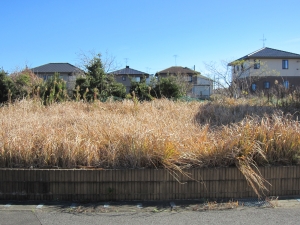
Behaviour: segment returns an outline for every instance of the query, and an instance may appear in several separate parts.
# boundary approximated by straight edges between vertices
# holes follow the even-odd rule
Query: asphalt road
[[[289,224],[293,225],[300,224],[300,208],[266,208],[262,209],[250,208],[239,210],[212,211],[192,212],[188,211],[182,212],[169,212],[153,213],[149,212],[143,213],[136,212],[130,213],[115,213],[93,214],[89,215],[58,212],[28,211],[1,211],[0,216],[1,220],[0,225],[14,225],[18,224],[23,225],[54,225],[69,224],[78,225],[101,224],[107,225],[112,224],[132,225],[139,224],[153,224],[157,225],[162,224],[212,224],[221,225],[244,224],[255,225],[262,224],[266,225],[283,224],[287,225]]]
[[[0,206],[0,225],[20,224],[23,225],[52,225],[71,224],[78,225],[101,224],[107,225],[112,224],[132,225],[139,224],[210,224],[222,225],[233,224],[253,224],[257,225],[262,224],[267,225],[282,224],[286,225],[291,224],[295,225],[300,223],[300,201],[295,200],[280,201],[271,207],[254,206],[248,207],[244,205],[226,209],[219,207],[202,209],[198,212],[196,208],[182,207],[176,205],[173,209],[170,207],[158,207],[150,206],[138,208],[136,205],[128,205],[124,211],[118,211],[122,207],[112,206],[103,206],[92,207],[94,210],[98,208],[103,210],[98,210],[90,211],[91,207],[85,205],[84,207],[72,205],[72,207],[64,205],[46,206],[40,207],[40,205],[15,205],[10,207],[8,204]]]

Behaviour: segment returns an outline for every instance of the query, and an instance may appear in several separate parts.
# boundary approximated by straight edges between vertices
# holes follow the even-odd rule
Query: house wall
[[[250,88],[250,91],[253,91],[251,85],[256,83],[256,91],[267,91],[275,87],[275,81],[276,79],[279,85],[283,85],[286,80],[288,83],[288,88],[293,88],[300,87],[300,59],[288,59],[288,69],[282,69],[282,60],[286,60],[283,58],[281,59],[260,59],[260,68],[255,70],[253,65],[256,59],[250,59],[244,62],[244,68],[250,68],[250,69],[242,72],[240,67],[238,72],[237,68],[231,67],[232,71],[232,77],[240,77],[240,84],[241,89]],[[264,83],[269,82],[269,86],[267,89]]]
[[[59,73],[61,79],[63,79],[66,83],[67,90],[70,91],[74,89],[75,88],[76,80],[76,76],[74,75],[69,75],[69,73]],[[55,73],[40,73],[36,74],[36,75],[41,78],[45,81],[51,78],[54,74]]]
[[[140,75],[115,75],[115,78],[116,82],[121,83],[126,87],[126,93],[129,93],[131,85],[131,79],[136,77],[140,77],[140,79],[141,81],[144,77]],[[123,76],[126,79],[124,80],[123,81]]]
[[[266,75],[269,76],[273,76],[271,75],[282,76],[300,76],[300,59],[287,59],[281,58],[283,59],[260,59],[261,63],[261,68],[259,69],[255,69],[252,67],[250,71],[251,76],[255,75],[261,71],[268,74]],[[288,69],[282,69],[282,60],[288,60]],[[250,63],[254,63],[254,59],[249,60],[253,62]]]
[[[193,81],[193,85],[192,92],[193,97],[202,98],[206,99],[207,98],[212,94],[213,88],[213,82],[210,80],[199,77],[195,77]]]
[[[284,87],[284,82],[287,81],[288,81],[288,86],[287,88],[291,90],[295,89],[296,87],[300,87],[300,77],[290,76],[268,76],[266,77],[262,77],[258,79],[256,78],[252,79],[248,77],[240,81],[240,87],[242,87],[242,82],[247,83],[247,85],[243,87],[244,90],[247,86],[249,87],[251,92],[253,92],[252,87],[251,89],[251,84],[255,84],[256,86],[256,91],[262,91],[267,92],[273,89],[277,86],[275,83],[275,81],[276,81],[278,85],[283,87]],[[267,82],[269,83],[269,87],[267,89],[265,86],[265,82]]]
[[[211,95],[212,87],[207,85],[195,85],[194,87],[193,85],[192,91],[192,95],[193,97],[207,99]]]
[[[213,81],[208,79],[205,79],[194,74],[188,74],[185,76],[192,76],[192,81],[187,81],[190,82],[192,84],[192,88],[190,92],[188,94],[189,96],[197,98],[201,98],[205,99],[209,98],[212,93],[213,89]],[[158,78],[159,80],[159,77],[166,77],[172,75],[174,76],[174,74],[159,74]]]
[[[282,66],[282,60],[286,60],[283,57],[283,59],[258,59],[256,60],[260,60],[260,68],[255,70],[253,64],[254,66],[255,59],[250,59],[244,62],[244,68],[250,68],[250,70],[248,70],[242,71],[241,68],[237,69],[237,67],[231,67],[232,76],[242,78],[250,76],[293,76],[297,77],[300,76],[300,59],[287,59],[288,61],[288,69],[283,69]]]
[[[245,70],[242,70],[240,66],[239,65],[239,69],[238,70],[237,66],[231,66],[231,70],[232,80],[236,79],[237,78],[244,78],[249,76],[251,71],[246,68],[251,68],[251,64],[249,60],[248,60],[243,63]],[[253,62],[252,63],[253,65]]]
[[[126,75],[121,75],[119,76],[115,76],[115,78],[116,82],[121,83],[126,87],[126,93],[129,93],[130,88],[131,84],[131,82],[130,78]],[[125,77],[126,80],[125,81],[121,78]]]

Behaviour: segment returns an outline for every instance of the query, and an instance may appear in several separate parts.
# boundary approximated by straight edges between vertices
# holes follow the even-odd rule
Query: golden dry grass
[[[271,164],[295,164],[299,163],[300,141],[300,127],[298,121],[293,120],[291,116],[284,116],[269,107],[259,106],[246,102],[228,100],[220,102],[207,103],[191,102],[175,102],[164,99],[140,103],[127,100],[120,102],[97,102],[93,103],[73,102],[66,102],[45,107],[35,100],[23,100],[0,108],[0,167],[31,167],[74,168],[84,166],[103,168],[130,168],[157,167],[182,172],[184,168],[197,167],[218,167],[237,166],[249,183],[258,194],[265,189],[265,181],[260,175],[257,166]]]

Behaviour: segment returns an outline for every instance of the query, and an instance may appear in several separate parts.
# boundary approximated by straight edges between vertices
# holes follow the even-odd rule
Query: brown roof
[[[200,74],[200,72],[195,71],[186,67],[176,66],[172,66],[174,67],[170,67],[164,70],[157,72],[156,75],[172,74]]]
[[[156,73],[155,76],[164,75],[172,75],[181,74],[192,75],[196,75],[201,78],[211,80],[210,78],[204,76],[199,72],[186,67],[177,66],[173,66],[163,70]]]

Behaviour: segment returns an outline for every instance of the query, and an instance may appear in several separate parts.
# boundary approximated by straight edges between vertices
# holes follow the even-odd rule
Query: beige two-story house
[[[240,58],[228,64],[231,68],[232,79],[233,83],[237,84],[241,90],[249,90],[253,92],[271,89],[276,84],[282,85],[288,89],[293,88],[300,87],[300,54],[293,53],[275,49],[265,47]]]

